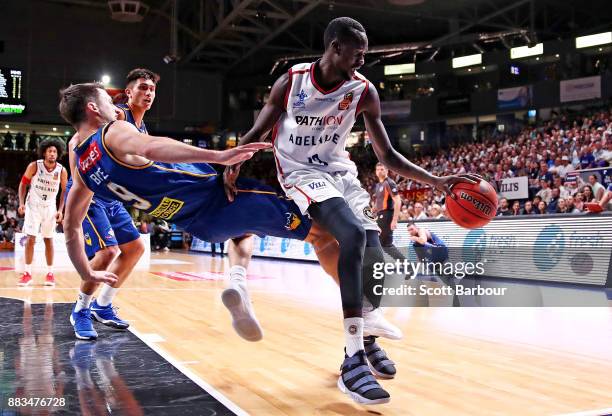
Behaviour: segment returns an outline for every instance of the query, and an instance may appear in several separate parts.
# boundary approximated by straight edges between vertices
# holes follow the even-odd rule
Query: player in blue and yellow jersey
[[[144,246],[139,238],[140,234],[134,225],[131,217],[121,202],[94,196],[82,225],[86,252],[94,270],[106,270],[115,259],[121,265],[118,282],[113,285],[102,285],[97,298],[92,302],[93,295],[98,286],[90,282],[82,282],[79,295],[70,319],[74,327],[76,337],[80,339],[95,339],[97,335],[90,318],[109,326],[119,329],[125,329],[130,325],[118,316],[112,306],[112,302],[118,289],[129,275],[144,250]],[[117,104],[117,118],[131,123],[142,133],[148,133],[143,119],[145,112],[149,110],[154,101],[159,75],[147,69],[137,68],[127,73],[125,93],[127,100],[126,104]],[[73,152],[70,148],[69,156],[72,165]],[[68,191],[72,185],[72,177],[68,185]]]
[[[127,102],[115,105],[121,110],[118,116],[118,120],[123,120],[132,124],[142,133],[149,134],[143,119],[145,114],[151,107],[155,99],[157,84],[160,79],[159,75],[147,69],[141,68],[136,68],[128,73],[126,80],[126,84],[125,93],[127,97]]]

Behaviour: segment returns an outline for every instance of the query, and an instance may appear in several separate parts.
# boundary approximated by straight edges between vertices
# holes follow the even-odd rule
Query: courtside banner
[[[574,283],[598,286],[605,286],[608,279],[612,249],[612,215],[585,215],[576,216],[552,215],[529,218],[525,216],[500,218],[496,218],[483,228],[470,230],[459,227],[450,221],[419,221],[418,225],[428,229],[444,240],[449,248],[449,261],[472,261],[477,260],[485,262],[483,276],[524,280],[535,280]],[[405,224],[400,223],[394,233],[394,245],[398,247],[412,247],[411,241]],[[410,250],[406,250],[404,255],[410,255]]]
[[[263,237],[255,236],[253,256],[280,258],[296,260],[307,260],[318,261],[313,246],[309,243],[299,240],[267,236]],[[198,239],[195,236],[192,241],[191,250],[206,252],[211,252],[211,244]],[[225,243],[225,252],[227,252],[228,243]]]
[[[601,76],[594,76],[590,77],[586,77],[562,81],[560,83],[560,102],[567,102],[585,100],[601,98]]]
[[[505,178],[498,182],[498,191],[500,196],[506,198],[510,200],[515,199],[523,199],[528,198],[528,176],[522,177]]]
[[[53,238],[54,258],[54,268],[60,270],[69,269],[74,271],[74,267],[71,262],[67,252],[65,237],[64,233],[55,233]],[[23,271],[24,267],[26,235],[22,233],[15,233],[15,270],[19,272]],[[43,239],[38,235],[34,248],[34,253],[33,266],[37,269],[41,270],[46,267],[45,252],[45,247]],[[150,243],[150,234],[141,234],[140,237],[144,245],[145,249],[144,253],[138,262],[136,268],[140,269],[149,267],[151,254]]]

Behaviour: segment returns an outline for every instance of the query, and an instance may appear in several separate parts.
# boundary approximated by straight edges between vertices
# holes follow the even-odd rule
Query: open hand
[[[257,142],[235,147],[235,148],[222,151],[219,151],[218,158],[215,162],[223,165],[233,165],[244,161],[252,158],[255,153],[260,150],[272,147],[272,143]]]

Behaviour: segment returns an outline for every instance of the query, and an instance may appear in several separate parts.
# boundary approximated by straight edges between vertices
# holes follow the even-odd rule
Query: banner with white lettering
[[[587,77],[561,81],[560,84],[560,102],[566,102],[601,98],[601,76],[593,76],[591,77]]]
[[[517,199],[523,199],[528,198],[528,176],[521,176],[523,177],[506,178],[501,180],[498,184],[499,195],[506,198],[510,200]]]

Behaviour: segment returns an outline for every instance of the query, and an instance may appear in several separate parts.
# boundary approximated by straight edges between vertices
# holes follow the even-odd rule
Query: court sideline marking
[[[248,416],[249,414],[211,385],[201,378],[175,358],[153,342],[149,341],[150,337],[149,337],[130,326],[127,330],[138,338],[150,348],[161,356],[184,375],[199,386],[234,413],[238,416]]]

